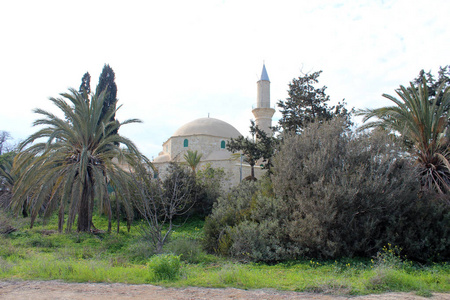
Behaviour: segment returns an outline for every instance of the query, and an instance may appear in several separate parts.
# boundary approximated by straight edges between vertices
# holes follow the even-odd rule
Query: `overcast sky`
[[[234,125],[242,134],[247,135],[252,106],[256,101],[256,85],[264,60],[271,83],[271,105],[287,97],[288,82],[304,73],[323,70],[319,85],[326,85],[333,104],[345,98],[349,106],[359,108],[384,106],[389,103],[381,97],[382,93],[394,94],[400,84],[406,85],[423,69],[437,73],[439,66],[450,64],[450,1],[422,1],[416,0],[394,1],[305,1],[301,0],[283,1],[214,1],[110,1],[5,1],[0,1],[0,91],[1,95],[0,130],[8,131],[17,142],[36,131],[31,125],[38,115],[32,113],[32,108],[43,108],[55,112],[48,98],[57,96],[71,87],[78,89],[83,74],[88,71],[91,75],[91,86],[94,90],[105,62],[115,70],[119,102],[123,106],[117,115],[117,119],[140,118],[144,123],[124,126],[120,132],[134,141],[142,152],[151,158],[162,150],[162,144],[182,125],[192,120],[210,115]]]

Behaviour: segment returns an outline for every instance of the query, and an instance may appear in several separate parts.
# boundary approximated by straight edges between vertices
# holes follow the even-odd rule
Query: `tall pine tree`
[[[117,100],[116,95],[117,97],[117,87],[115,81],[115,74],[112,68],[107,64],[105,64],[102,71],[101,75],[100,75],[98,84],[96,90],[96,94],[99,95],[102,91],[106,89],[106,96],[103,107],[101,116],[104,116],[110,108],[115,109]],[[112,117],[111,121],[115,119],[115,113]]]

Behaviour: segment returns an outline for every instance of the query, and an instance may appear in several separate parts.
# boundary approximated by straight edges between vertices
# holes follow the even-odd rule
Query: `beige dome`
[[[217,119],[211,118],[200,118],[186,124],[179,128],[172,136],[180,136],[203,135],[207,135],[228,138],[237,138],[241,135],[238,130],[228,123]]]

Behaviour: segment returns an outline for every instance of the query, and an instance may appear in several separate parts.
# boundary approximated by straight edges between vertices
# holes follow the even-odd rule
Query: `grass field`
[[[33,229],[27,229],[27,220],[15,225],[21,229],[10,234],[2,236],[0,242],[0,279],[48,280],[59,279],[70,282],[97,282],[148,283],[170,286],[233,287],[245,289],[270,288],[285,290],[357,295],[393,291],[409,292],[414,290],[418,295],[430,296],[432,292],[450,292],[450,264],[444,263],[423,265],[400,259],[397,249],[391,245],[386,245],[379,257],[372,259],[343,259],[336,261],[323,261],[305,260],[288,262],[272,265],[238,262],[205,253],[201,247],[203,231],[203,220],[191,221],[176,229],[169,244],[165,248],[165,254],[154,257],[151,245],[140,236],[138,224],[133,225],[129,234],[124,226],[120,234],[60,234],[56,233],[56,219],[51,219],[47,225],[38,222]],[[94,222],[98,228],[106,228],[105,218],[96,217]]]

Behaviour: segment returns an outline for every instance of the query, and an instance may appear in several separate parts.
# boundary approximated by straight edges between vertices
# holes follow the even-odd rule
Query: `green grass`
[[[285,290],[352,295],[394,291],[409,292],[413,291],[422,296],[430,296],[432,292],[450,292],[450,265],[446,263],[432,264],[424,266],[399,259],[394,250],[387,248],[381,256],[372,261],[365,259],[345,259],[338,261],[319,261],[309,260],[288,262],[274,265],[258,264],[244,264],[207,254],[201,248],[201,241],[203,234],[203,221],[195,220],[175,229],[172,240],[164,250],[174,255],[153,256],[153,249],[148,242],[142,240],[135,225],[128,234],[124,225],[120,233],[94,235],[73,233],[69,234],[56,234],[56,219],[51,219],[47,225],[38,222],[33,229],[23,228],[0,239],[0,279],[47,280],[59,279],[71,282],[115,282],[139,284],[148,283],[170,286],[233,287],[247,289],[270,288]],[[106,228],[105,218],[96,217],[94,221],[98,228]]]

